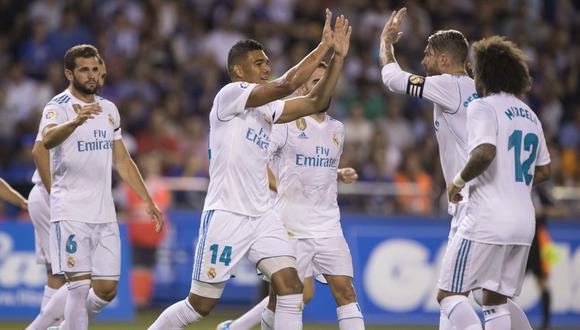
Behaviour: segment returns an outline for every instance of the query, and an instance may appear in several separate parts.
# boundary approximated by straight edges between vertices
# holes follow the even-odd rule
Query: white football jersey
[[[208,155],[209,159],[209,174],[210,180],[207,195],[205,201],[204,210],[222,210],[253,217],[261,216],[272,207],[269,201],[270,195],[267,176],[268,150],[272,125],[282,114],[285,102],[280,100],[274,101],[256,108],[246,108],[246,102],[251,92],[256,85],[245,82],[234,82],[223,87],[215,97],[209,117],[210,126]]]
[[[38,184],[42,184],[42,181],[39,173],[37,169],[35,169],[31,180],[33,184],[37,185]],[[35,143],[37,142],[41,142],[42,140],[42,133],[40,130],[37,134],[35,141]]]
[[[461,221],[458,234],[470,240],[492,244],[530,245],[534,235],[535,223],[535,213],[531,196],[535,167],[550,164],[550,158],[541,124],[536,114],[523,102],[512,94],[498,93],[475,101],[469,106],[467,126],[469,134],[468,141],[468,152],[471,153],[478,145],[489,144],[496,146],[496,156],[488,168],[471,182],[471,193],[465,216]]]
[[[467,136],[466,125],[467,117],[466,110],[469,103],[478,98],[473,79],[465,75],[454,75],[446,74],[424,77],[404,72],[397,63],[389,63],[382,68],[382,76],[385,86],[393,92],[426,99],[434,103],[434,127],[439,147],[440,161],[445,181],[448,185],[457,173],[462,170],[467,161]],[[466,198],[468,194],[463,194]]]
[[[113,201],[111,181],[112,173],[113,142],[121,139],[120,117],[116,106],[111,102],[95,95],[95,101],[101,105],[102,112],[75,129],[73,133],[62,143],[58,146],[50,149],[51,174],[52,178],[50,199],[51,211],[51,222],[65,220],[92,223],[116,222],[116,214]],[[48,124],[61,124],[75,118],[77,109],[89,104],[77,99],[68,89],[52,99],[44,108],[39,129],[41,133]]]
[[[340,224],[340,215],[337,200],[337,171],[344,141],[344,128],[342,123],[326,115],[324,122],[319,122],[309,116],[297,120],[293,122],[280,125],[275,125],[271,137],[270,150],[274,157],[278,157],[277,194],[275,206],[287,230],[292,237],[299,238],[317,238],[342,236],[342,230]]]

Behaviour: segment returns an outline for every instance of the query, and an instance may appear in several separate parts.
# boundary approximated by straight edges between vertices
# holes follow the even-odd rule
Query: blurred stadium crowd
[[[345,123],[346,141],[341,165],[357,168],[362,181],[389,182],[403,191],[412,182],[422,193],[414,197],[403,194],[392,198],[345,198],[343,205],[353,211],[428,214],[445,212],[441,202],[444,186],[432,124],[432,105],[420,100],[384,92],[378,61],[379,34],[392,9],[406,5],[408,12],[403,38],[396,46],[397,59],[403,68],[418,74],[425,74],[420,64],[427,37],[437,29],[454,28],[463,32],[470,42],[492,34],[506,35],[523,48],[528,56],[534,83],[526,101],[540,115],[552,157],[554,185],[580,187],[580,4],[572,0],[490,0],[486,1],[454,0],[399,1],[377,0],[182,0],[68,0],[0,1],[0,175],[23,193],[28,193],[34,165],[31,154],[41,111],[47,101],[66,87],[62,59],[67,48],[78,43],[91,43],[98,47],[108,67],[107,80],[100,94],[118,104],[126,143],[148,177],[170,176],[207,177],[207,117],[214,95],[228,80],[225,68],[228,49],[239,39],[251,37],[263,43],[271,60],[274,78],[297,62],[319,42],[325,6],[348,17],[354,29],[350,52],[329,113]],[[173,193],[174,206],[200,208],[203,198],[193,193]]]

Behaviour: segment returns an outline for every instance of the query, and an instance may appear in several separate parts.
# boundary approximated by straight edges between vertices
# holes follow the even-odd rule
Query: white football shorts
[[[510,297],[519,295],[523,283],[528,255],[530,247],[523,245],[503,245],[489,244],[472,241],[455,235],[448,245],[441,267],[438,287],[445,291],[458,293],[467,292],[475,289],[482,288]]]
[[[87,223],[75,221],[60,221],[51,223],[50,232],[51,255],[53,274],[57,274],[65,272],[78,273],[91,273],[92,279],[97,280],[101,279],[112,280],[118,280],[120,275],[121,254],[119,228],[117,222],[101,223]]]
[[[268,258],[283,256],[295,257],[287,234],[279,220],[276,212],[270,211],[259,217],[251,217],[221,210],[207,210],[202,213],[198,239],[195,251],[192,280],[200,282],[213,283],[220,283],[229,280],[236,265],[246,256],[257,268],[261,260]]]
[[[28,211],[34,228],[35,242],[35,251],[36,259],[38,264],[51,264],[49,236],[50,228],[50,195],[42,184],[35,184],[28,197]]]

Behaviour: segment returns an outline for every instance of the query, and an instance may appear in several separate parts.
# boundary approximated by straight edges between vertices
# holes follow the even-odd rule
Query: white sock
[[[533,329],[526,315],[519,305],[518,305],[512,300],[508,298],[507,302],[509,309],[511,322],[513,329],[524,330],[533,330]],[[479,305],[483,307],[483,293],[481,289],[472,292],[474,299]]]
[[[152,325],[147,329],[152,330],[173,330],[186,328],[184,327],[195,322],[203,317],[193,309],[187,298],[186,299],[178,302],[170,306],[162,312],[162,313]]]
[[[41,303],[41,313],[44,309],[44,308],[46,305],[50,300],[54,294],[59,289],[55,289],[48,287],[50,286],[45,285],[44,287],[43,296]]]
[[[455,329],[451,323],[451,322],[447,317],[441,308],[440,306],[440,313],[439,326],[439,330],[455,330]]]
[[[455,295],[453,296],[449,296],[443,299],[440,303],[441,310],[450,321],[453,327],[457,329],[474,330],[482,330],[481,322],[475,311],[471,306],[466,296],[459,295]]]
[[[275,313],[266,307],[261,314],[261,320],[260,322],[261,326],[261,330],[274,330],[275,317]]]
[[[277,296],[275,323],[274,329],[278,330],[287,330],[302,329],[302,320],[303,298],[303,293],[297,294],[281,295]]]
[[[261,316],[268,303],[269,298],[266,297],[251,309],[243,315],[235,320],[231,323],[229,329],[232,330],[247,330],[261,323]]]
[[[512,300],[508,298],[507,303],[509,309],[511,324],[514,329],[523,330],[533,330],[533,329],[525,313],[518,304],[517,304]]]
[[[337,309],[337,314],[339,326],[340,330],[365,330],[363,317],[358,303],[354,302],[346,305],[340,306]]]
[[[86,306],[90,322],[91,321],[92,322],[97,314],[105,307],[109,304],[109,302],[105,300],[102,299],[96,295],[92,287],[89,291],[86,302]]]
[[[485,330],[498,330],[511,329],[510,310],[507,303],[506,304],[489,306],[486,305],[482,306],[485,322]]]
[[[67,322],[67,328],[71,330],[84,330],[88,329],[88,323],[89,321],[86,307],[86,303],[91,281],[87,279],[88,280],[81,280],[67,283],[68,291],[68,295],[65,308],[64,317]]]
[[[41,310],[39,314],[35,319],[25,330],[44,330],[49,327],[60,323],[64,317],[64,310],[68,294],[68,289],[67,285],[63,285],[57,290],[53,294],[51,298]]]

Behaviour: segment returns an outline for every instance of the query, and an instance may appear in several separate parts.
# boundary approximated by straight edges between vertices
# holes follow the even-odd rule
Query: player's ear
[[[240,64],[234,64],[232,68],[232,70],[235,76],[240,79],[243,78],[244,78],[244,73],[242,68]]]
[[[444,52],[439,55],[437,61],[438,59],[438,65],[439,63],[440,68],[444,68],[449,66],[449,58],[447,54],[447,53],[444,53]]]
[[[69,82],[74,80],[74,76],[72,71],[68,69],[65,69],[64,72],[66,78]]]

